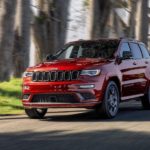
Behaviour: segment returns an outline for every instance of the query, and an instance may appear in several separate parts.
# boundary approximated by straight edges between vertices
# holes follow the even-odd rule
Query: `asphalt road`
[[[137,102],[130,102],[122,104],[120,111],[118,115],[115,119],[109,120],[102,119],[102,117],[96,117],[95,112],[83,109],[50,109],[45,119],[41,120],[34,120],[28,119],[25,115],[11,116],[0,116],[0,150],[125,150],[130,150],[128,149],[137,150],[150,150],[150,111],[142,110],[141,105]]]

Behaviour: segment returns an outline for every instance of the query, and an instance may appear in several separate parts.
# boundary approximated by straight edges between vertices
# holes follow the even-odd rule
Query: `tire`
[[[141,102],[144,109],[149,110],[150,110],[150,87],[149,87],[146,94],[141,98]]]
[[[107,86],[106,89],[104,96],[104,98],[101,105],[98,106],[96,110],[98,114],[99,115],[103,115],[103,117],[110,119],[115,117],[117,115],[119,108],[119,104],[120,100],[119,91],[117,86],[115,82],[111,81],[110,81]]]
[[[47,109],[39,109],[33,108],[31,109],[25,109],[25,112],[29,118],[34,119],[40,119],[44,118],[45,114],[47,113]]]

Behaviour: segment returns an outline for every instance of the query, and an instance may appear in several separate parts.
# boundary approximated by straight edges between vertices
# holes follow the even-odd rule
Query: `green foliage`
[[[22,83],[21,79],[12,79],[8,82],[1,82],[0,85],[0,114],[16,114],[21,113],[23,112],[23,108],[21,102],[21,87]]]

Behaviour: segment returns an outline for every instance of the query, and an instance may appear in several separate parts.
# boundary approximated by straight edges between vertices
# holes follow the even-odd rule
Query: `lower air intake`
[[[32,99],[32,102],[35,103],[76,103],[78,102],[75,96],[76,95],[70,94],[37,94],[39,95],[34,95]]]

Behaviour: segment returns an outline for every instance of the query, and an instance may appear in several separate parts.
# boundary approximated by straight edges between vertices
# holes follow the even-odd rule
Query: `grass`
[[[21,101],[21,88],[22,80],[20,79],[12,79],[8,82],[1,82],[0,85],[0,115],[14,114],[18,114],[23,113],[23,109]]]

